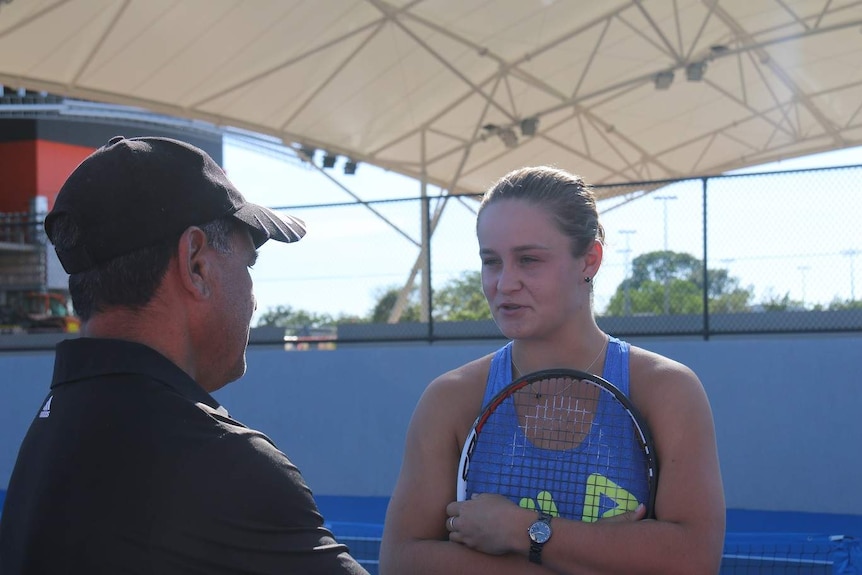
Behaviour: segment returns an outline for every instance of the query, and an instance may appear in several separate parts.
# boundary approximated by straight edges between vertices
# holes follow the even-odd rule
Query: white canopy
[[[0,0],[0,84],[74,97],[139,107],[160,113],[246,129],[278,137],[293,148],[322,149],[427,181],[453,193],[482,191],[502,174],[521,165],[552,164],[577,172],[591,183],[634,182],[718,173],[755,164],[862,144],[862,2],[855,0],[83,0]]]

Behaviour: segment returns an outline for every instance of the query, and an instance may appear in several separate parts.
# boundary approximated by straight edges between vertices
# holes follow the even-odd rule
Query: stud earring
[[[590,276],[586,276],[585,275],[584,280],[586,283],[591,283],[592,279]]]

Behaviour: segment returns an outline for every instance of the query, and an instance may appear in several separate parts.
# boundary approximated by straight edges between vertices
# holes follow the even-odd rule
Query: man
[[[65,182],[44,226],[67,273],[73,304],[82,321],[81,337],[57,345],[53,383],[21,447],[7,493],[0,529],[0,570],[4,575],[68,573],[257,573],[360,574],[365,572],[326,528],[310,491],[296,467],[264,435],[233,420],[209,394],[244,374],[250,321],[256,306],[248,268],[256,261],[256,248],[268,240],[296,242],[306,233],[302,221],[247,202],[206,152],[170,138],[115,138],[84,160]]]

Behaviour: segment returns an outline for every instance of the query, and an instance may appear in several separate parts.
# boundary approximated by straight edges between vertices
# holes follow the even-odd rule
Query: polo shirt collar
[[[217,401],[194,381],[191,377],[163,355],[151,348],[142,344],[123,340],[80,337],[63,341],[57,344],[52,384],[52,388],[73,381],[102,376],[135,374],[147,376],[164,383],[171,387],[194,403],[202,403],[218,411],[223,409]]]

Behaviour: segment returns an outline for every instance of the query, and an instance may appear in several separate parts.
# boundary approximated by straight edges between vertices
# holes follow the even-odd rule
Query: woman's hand
[[[492,494],[475,494],[469,501],[449,503],[446,510],[448,516],[446,526],[450,541],[460,543],[470,548],[487,554],[498,555],[509,553],[526,553],[529,548],[529,540],[526,534],[529,526],[536,518],[536,512],[521,508],[503,496]],[[646,516],[645,506],[641,504],[633,511],[599,520],[603,522],[639,521]]]
[[[521,547],[525,547],[527,542],[525,526],[535,514],[521,508],[503,496],[494,494],[477,494],[467,501],[449,503],[446,509],[448,517],[447,526],[450,541],[460,543],[472,549],[489,554],[498,555],[520,551],[519,547],[512,539],[514,533],[518,533],[523,540]]]

